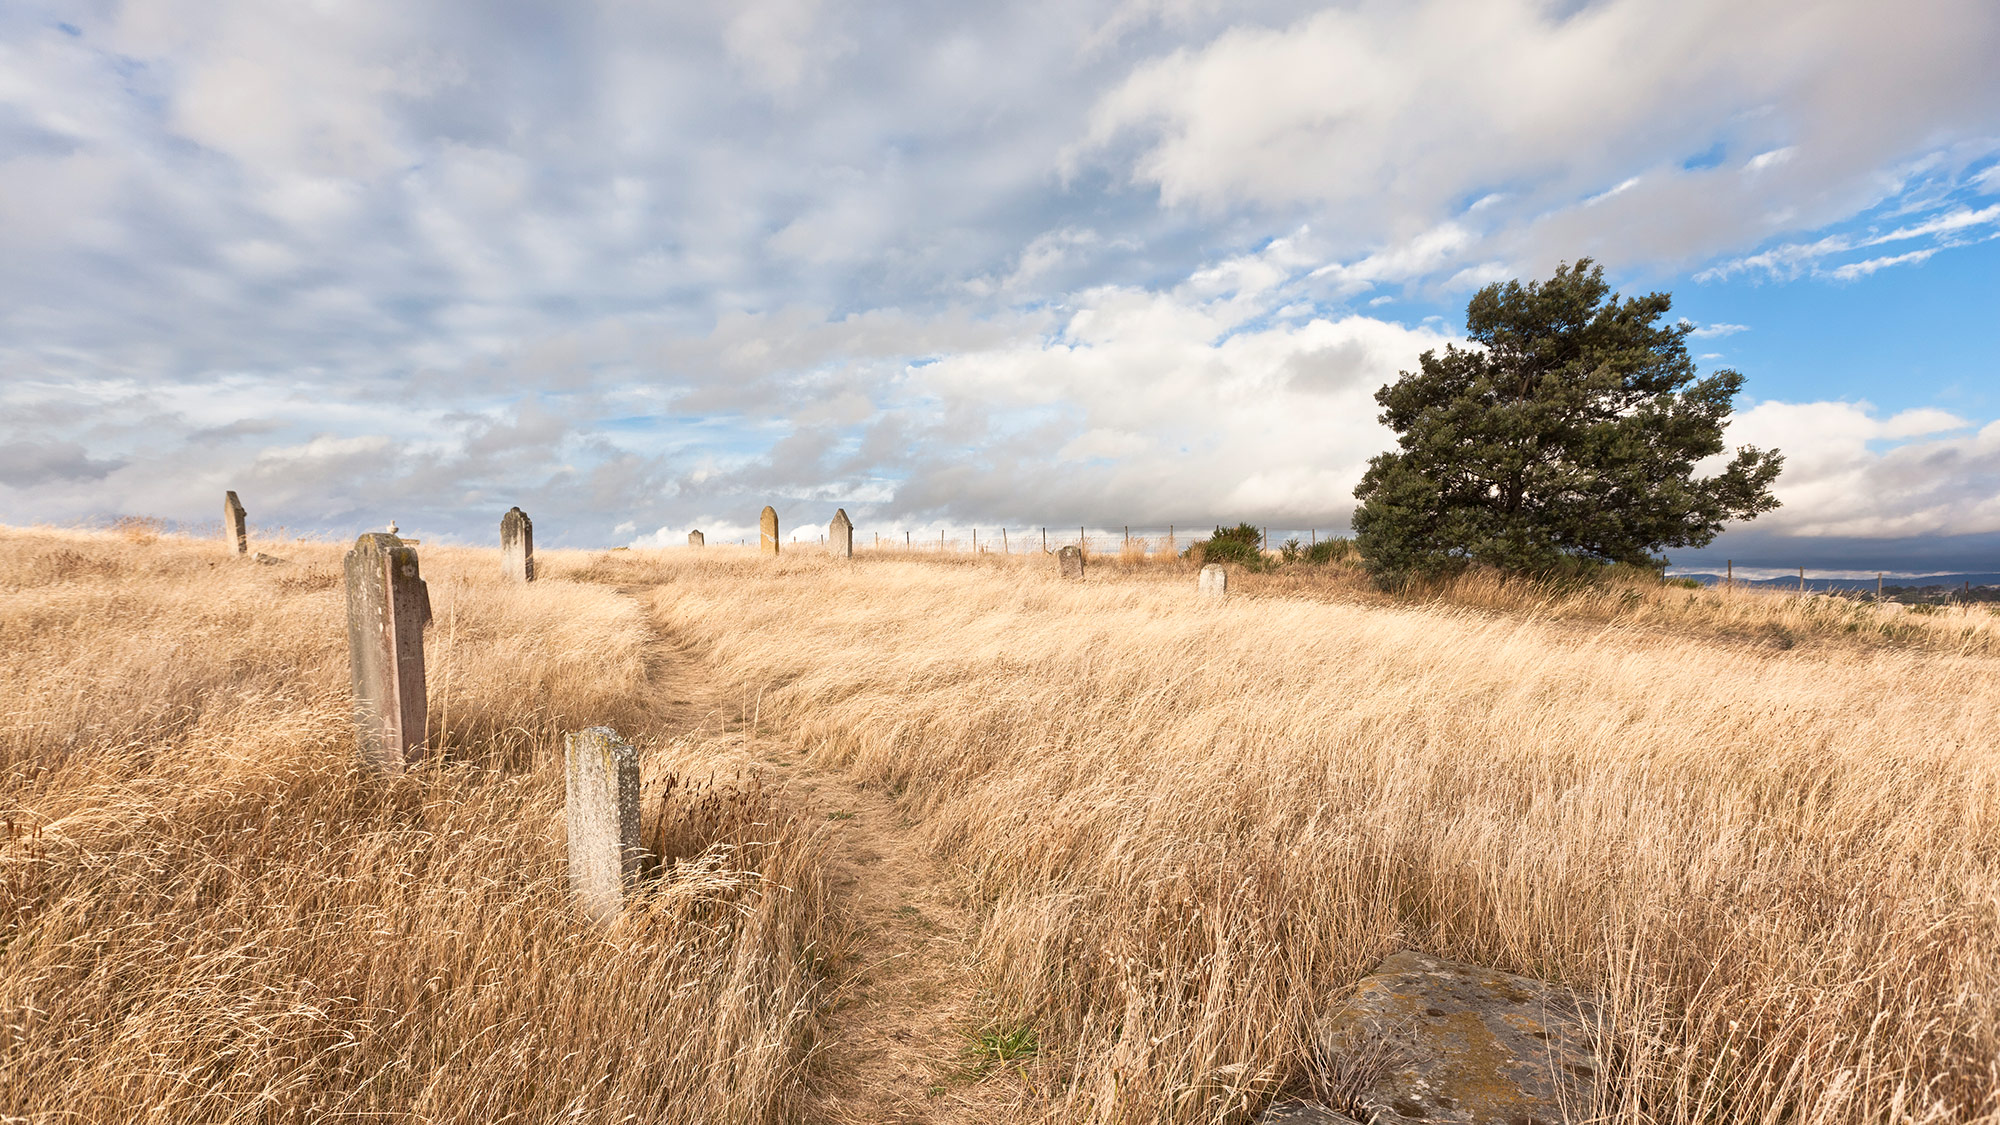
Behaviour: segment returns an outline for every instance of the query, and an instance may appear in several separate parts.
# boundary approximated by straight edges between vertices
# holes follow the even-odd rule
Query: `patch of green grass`
[[[1023,1025],[1009,1029],[991,1027],[972,1036],[966,1052],[976,1072],[983,1075],[995,1065],[1001,1065],[1035,1056],[1039,1047],[1037,1036],[1032,1026]]]
[[[830,821],[850,820],[854,818],[856,814],[852,811],[840,810],[828,813],[827,818]]]

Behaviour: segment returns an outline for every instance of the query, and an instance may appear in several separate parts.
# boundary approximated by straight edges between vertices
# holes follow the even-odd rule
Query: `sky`
[[[0,522],[65,524],[139,514],[192,523],[217,520],[224,489],[238,490],[255,526],[342,537],[396,520],[411,535],[485,543],[510,505],[529,511],[541,546],[660,545],[743,536],[768,502],[790,529],[819,526],[844,506],[862,536],[973,527],[1257,524],[1342,531],[1367,459],[1393,446],[1372,393],[1463,332],[1465,301],[1481,286],[1591,256],[1623,294],[1670,291],[1704,373],[1733,368],[1747,380],[1727,440],[1784,452],[1780,508],[1674,563],[1904,572],[2000,567],[2000,50],[2000,7],[1990,1],[1422,0],[1349,4],[1127,0],[979,4],[750,0],[729,4],[210,0],[0,5]]]

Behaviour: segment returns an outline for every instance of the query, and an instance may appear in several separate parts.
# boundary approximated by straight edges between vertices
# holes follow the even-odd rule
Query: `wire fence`
[[[1045,526],[1001,526],[913,531],[871,532],[858,528],[853,535],[856,550],[946,553],[1015,554],[1053,553],[1070,545],[1081,546],[1087,555],[1139,555],[1149,557],[1179,555],[1194,543],[1209,538],[1218,529],[1214,526],[1125,525],[1109,528],[1071,525],[1067,527]],[[1305,547],[1340,535],[1331,529],[1264,528],[1260,529],[1264,550],[1279,551],[1290,539]],[[791,535],[787,541],[793,545],[824,545],[824,532]]]

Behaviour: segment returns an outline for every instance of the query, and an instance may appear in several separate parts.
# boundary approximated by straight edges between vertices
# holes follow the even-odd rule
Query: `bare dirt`
[[[1024,1100],[1019,1081],[1004,1068],[981,1068],[975,1051],[984,1023],[973,937],[975,921],[956,879],[887,792],[812,764],[776,730],[754,729],[752,704],[728,693],[698,656],[666,646],[654,669],[658,729],[699,734],[720,741],[729,765],[755,770],[790,806],[823,825],[830,838],[830,882],[847,929],[844,944],[829,961],[828,1000],[821,1014],[824,1036],[811,1067],[812,1122],[833,1125],[951,1125],[1007,1121]]]

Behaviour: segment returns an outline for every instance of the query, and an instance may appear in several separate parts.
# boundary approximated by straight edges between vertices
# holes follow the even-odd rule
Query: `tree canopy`
[[[1381,420],[1398,434],[1399,450],[1375,456],[1355,493],[1361,502],[1353,518],[1357,547],[1372,574],[1383,583],[1444,574],[1473,563],[1517,572],[1558,573],[1596,562],[1659,566],[1661,548],[1706,545],[1729,520],[1749,519],[1778,506],[1769,489],[1783,464],[1780,453],[1743,446],[1717,475],[1696,478],[1695,463],[1724,451],[1723,431],[1744,378],[1727,369],[1698,380],[1685,343],[1692,325],[1662,321],[1671,307],[1670,295],[1654,293],[1621,301],[1603,281],[1602,268],[1587,258],[1559,267],[1547,282],[1509,282],[1483,287],[1467,305],[1467,336],[1479,347],[1422,353],[1419,368],[1377,391]]]

